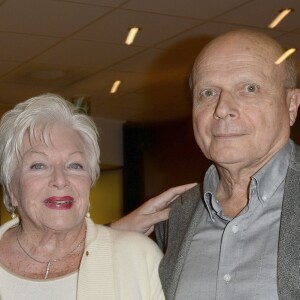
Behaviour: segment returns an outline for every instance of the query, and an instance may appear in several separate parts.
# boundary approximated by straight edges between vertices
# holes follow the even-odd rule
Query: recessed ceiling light
[[[112,94],[117,92],[117,91],[119,87],[122,82],[121,80],[118,80],[114,82],[110,91],[111,94],[112,92]]]
[[[133,28],[129,28],[129,31],[127,37],[125,41],[125,44],[129,45],[133,43],[135,39],[137,34],[141,29],[142,28],[136,27],[131,27]]]
[[[296,48],[291,48],[289,49],[282,54],[275,62],[276,65],[277,63],[277,65],[281,63],[287,58],[291,55],[296,51]]]
[[[288,8],[280,10],[278,15],[277,16],[268,26],[269,28],[273,28],[277,26],[287,15],[293,11],[295,10],[292,8]]]
[[[65,72],[64,72],[60,70],[41,70],[39,71],[35,71],[31,73],[31,77],[38,79],[43,79],[48,80],[61,78],[65,76],[66,76]]]

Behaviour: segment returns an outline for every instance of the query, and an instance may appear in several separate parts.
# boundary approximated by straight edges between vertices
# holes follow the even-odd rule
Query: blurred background
[[[48,92],[57,93],[81,107],[94,119],[99,129],[101,138],[101,178],[91,194],[91,215],[96,222],[105,223],[113,220],[128,212],[145,200],[172,186],[201,180],[208,163],[194,142],[191,121],[191,95],[188,88],[188,78],[194,59],[205,44],[218,35],[237,28],[252,28],[268,34],[280,42],[286,49],[293,48],[300,49],[300,0],[225,0],[127,0],[0,0],[0,115],[19,102],[36,95]],[[279,12],[289,7],[292,11],[274,28],[267,27]],[[124,42],[131,27],[138,27],[136,38],[129,46]],[[293,139],[300,143],[299,120],[291,131]],[[293,56],[300,74],[300,52],[296,51]],[[8,217],[2,205],[0,222],[4,222]],[[113,94],[111,90],[115,81],[119,81],[118,88]]]

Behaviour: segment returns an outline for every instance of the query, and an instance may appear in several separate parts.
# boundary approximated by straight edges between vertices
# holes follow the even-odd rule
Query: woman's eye
[[[79,163],[71,163],[69,166],[70,169],[78,170],[82,170],[83,169],[83,165]]]
[[[40,170],[45,169],[46,165],[45,167],[45,164],[41,163],[35,163],[31,165],[30,168],[30,169],[35,170]]]
[[[255,84],[246,84],[244,88],[246,92],[250,93],[254,93],[258,91],[259,90],[259,86]]]

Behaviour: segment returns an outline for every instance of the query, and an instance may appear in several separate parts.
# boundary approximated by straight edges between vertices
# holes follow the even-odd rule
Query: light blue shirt
[[[211,166],[206,173],[204,181],[204,200],[206,208],[201,217],[182,271],[176,294],[175,300],[189,300],[193,299],[210,300],[240,300],[245,299],[250,300],[278,300],[277,289],[277,255],[280,220],[285,180],[290,158],[291,144],[288,143],[260,170],[251,178],[249,189],[249,200],[248,204],[239,215],[232,219],[225,216],[216,198],[215,194],[219,179],[215,166]]]

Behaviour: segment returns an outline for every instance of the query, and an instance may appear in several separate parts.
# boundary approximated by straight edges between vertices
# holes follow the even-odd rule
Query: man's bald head
[[[297,84],[297,72],[293,60],[289,57],[279,65],[275,65],[275,61],[284,53],[284,50],[280,44],[272,38],[265,34],[253,30],[243,29],[231,31],[219,36],[206,45],[202,50],[196,59],[193,68],[190,80],[191,89],[195,84],[194,80],[202,60],[207,54],[213,52],[222,54],[223,47],[231,44],[231,47],[240,48],[241,52],[245,52],[254,50],[259,52],[263,59],[270,60],[271,58],[274,63],[274,71],[278,69],[281,74],[286,88],[296,88]]]

